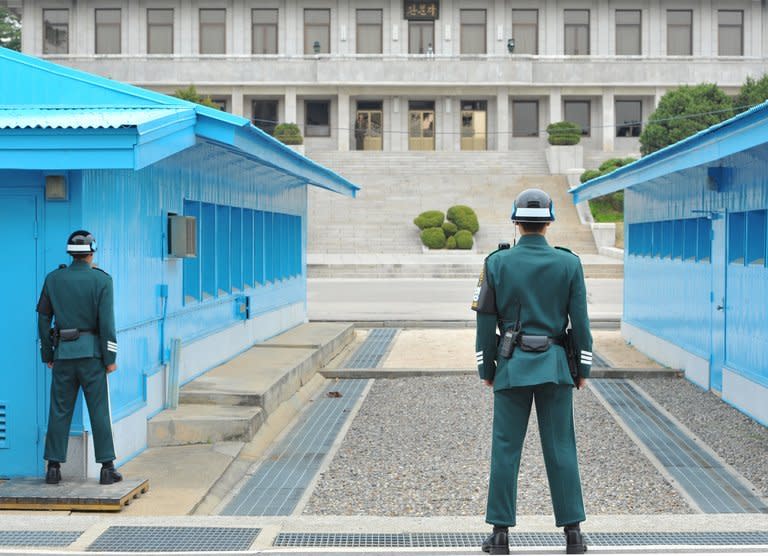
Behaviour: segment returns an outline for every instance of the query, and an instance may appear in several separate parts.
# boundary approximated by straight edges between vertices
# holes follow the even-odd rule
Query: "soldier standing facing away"
[[[46,277],[37,307],[42,360],[52,371],[51,398],[44,456],[48,463],[45,482],[49,484],[58,484],[61,479],[60,464],[66,460],[71,421],[79,388],[83,389],[92,427],[96,461],[102,464],[100,484],[111,484],[122,480],[122,475],[114,468],[115,455],[111,423],[107,375],[117,369],[116,360],[117,351],[112,280],[107,273],[93,266],[93,256],[96,250],[96,241],[92,234],[84,230],[78,230],[69,235],[66,252],[74,258],[70,266],[62,265]]]
[[[587,548],[579,527],[585,516],[577,459],[572,402],[573,387],[582,388],[589,373],[592,360],[592,342],[587,311],[585,283],[580,259],[567,249],[551,247],[545,239],[547,228],[554,219],[554,206],[548,194],[540,189],[528,189],[519,194],[513,206],[512,219],[523,235],[514,247],[504,246],[487,257],[474,295],[472,307],[477,313],[476,356],[480,377],[494,392],[492,452],[486,522],[493,525],[493,532],[483,544],[483,550],[492,554],[509,554],[508,528],[516,525],[517,476],[532,403],[535,399],[542,446],[557,527],[564,527],[568,554],[582,554]],[[565,347],[569,319],[577,355],[574,367],[579,370],[574,379],[569,368]],[[497,345],[497,326],[501,336]]]

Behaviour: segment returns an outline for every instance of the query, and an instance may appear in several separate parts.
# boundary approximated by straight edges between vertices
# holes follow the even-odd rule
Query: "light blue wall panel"
[[[666,258],[628,255],[625,260],[625,320],[709,360],[712,334],[725,333],[726,366],[738,373],[760,384],[768,385],[768,270],[764,258],[761,264],[745,264],[744,254],[724,253],[724,260],[732,262],[725,269],[725,331],[711,331],[713,302],[710,297],[712,289],[712,266],[710,262],[683,261]],[[768,209],[768,147],[762,146],[724,159],[713,169],[699,167],[666,176],[625,191],[625,218],[629,232],[628,245],[635,246],[632,230],[643,230],[648,227],[630,225],[641,223],[714,216],[722,218],[734,213]],[[768,239],[755,238],[738,226],[742,238],[728,236],[724,244],[744,250],[744,242],[763,250]]]
[[[247,288],[242,292],[222,292],[218,297],[185,303],[183,260],[167,258],[166,219],[168,212],[184,214],[184,201],[202,201],[217,205],[286,213],[306,218],[307,208],[306,186],[210,144],[204,143],[138,172],[124,171],[82,171],[82,189],[83,225],[95,234],[99,243],[98,264],[114,277],[120,370],[110,378],[113,413],[118,417],[127,414],[145,401],[145,375],[155,373],[167,356],[168,340],[175,336],[187,341],[207,335],[232,325],[242,318],[236,313],[237,295],[252,295],[252,311],[257,314],[290,304],[305,301],[306,278],[304,273],[292,278]],[[168,284],[167,316],[163,319],[164,301],[160,294],[162,284]],[[223,359],[235,354],[221,354]],[[305,248],[306,238],[300,244]]]

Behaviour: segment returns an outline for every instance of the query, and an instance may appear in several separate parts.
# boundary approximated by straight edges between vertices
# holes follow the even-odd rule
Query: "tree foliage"
[[[213,102],[209,96],[200,95],[197,91],[194,85],[190,85],[187,89],[177,89],[172,96],[208,107],[220,110],[220,106]]]
[[[693,86],[685,85],[670,91],[663,96],[639,138],[642,154],[646,155],[668,146],[733,116],[733,102],[717,85],[705,83]]]
[[[0,46],[13,50],[21,51],[21,22],[19,17],[12,12],[5,8],[0,7]]]
[[[756,80],[750,76],[742,86],[739,94],[736,98],[734,102],[737,112],[742,112],[753,106],[768,100],[768,74],[764,74],[760,79]]]

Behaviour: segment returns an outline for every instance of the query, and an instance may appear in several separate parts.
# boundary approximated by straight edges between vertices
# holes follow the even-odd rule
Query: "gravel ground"
[[[661,405],[753,484],[763,497],[768,497],[768,429],[724,402],[710,392],[705,392],[688,381],[680,378],[659,378],[657,379],[636,379],[636,383]]]
[[[329,468],[321,477],[305,510],[304,514],[402,516],[480,515],[485,513],[491,434],[492,394],[474,376],[460,377],[427,377],[376,381]],[[690,513],[688,505],[660,475],[589,390],[576,392],[577,432],[583,489],[588,514],[669,513]],[[519,515],[552,514],[551,504],[535,419],[532,415],[519,478],[518,511]]]

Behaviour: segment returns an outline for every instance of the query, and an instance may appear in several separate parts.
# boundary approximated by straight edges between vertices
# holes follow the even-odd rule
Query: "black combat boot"
[[[50,461],[49,460],[45,479],[45,483],[54,485],[59,483],[61,481],[60,462]]]
[[[580,525],[578,523],[565,526],[564,530],[566,538],[566,554],[584,554],[587,550],[587,546],[585,542],[584,537],[580,530]]]
[[[123,477],[120,473],[116,471],[113,462],[106,462],[102,464],[100,476],[100,484],[107,485],[122,481]]]
[[[492,534],[482,543],[482,551],[491,554],[509,554],[508,527],[500,527],[494,526]]]

